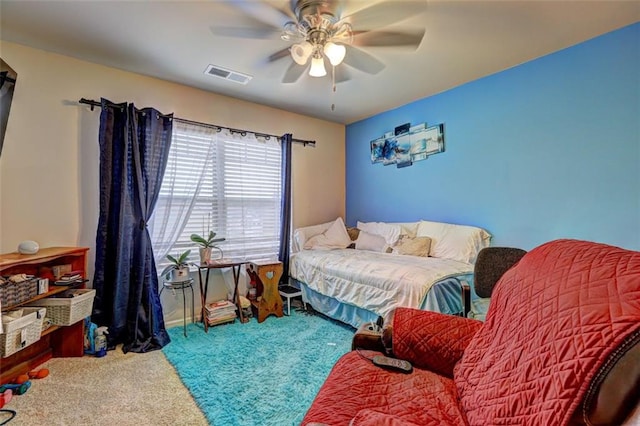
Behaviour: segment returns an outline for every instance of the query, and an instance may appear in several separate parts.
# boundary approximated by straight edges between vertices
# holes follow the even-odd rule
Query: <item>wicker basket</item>
[[[7,280],[0,285],[0,305],[4,308],[20,304],[36,296],[38,289],[38,278],[34,277],[24,281],[16,283]]]
[[[66,326],[71,325],[91,315],[92,311],[93,301],[96,293],[94,289],[70,289],[54,297],[45,298],[26,304],[29,306],[37,306],[46,307],[46,316],[51,319],[52,324]]]
[[[7,322],[3,322],[3,332],[0,336],[0,357],[4,358],[13,354],[39,340],[41,335],[43,321],[46,313],[46,308],[40,308],[36,307],[32,308],[21,308],[23,312],[22,317]]]

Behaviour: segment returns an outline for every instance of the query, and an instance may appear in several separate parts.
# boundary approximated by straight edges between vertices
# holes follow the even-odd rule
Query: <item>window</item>
[[[197,245],[190,240],[191,233],[208,234],[209,229],[217,233],[216,237],[223,237],[227,240],[219,244],[227,258],[242,258],[248,260],[277,259],[279,246],[281,195],[281,159],[280,144],[278,140],[266,140],[250,135],[245,136],[224,130],[220,131],[204,126],[175,121],[173,130],[172,143],[159,197],[149,226],[158,268],[162,269],[167,264],[165,256],[191,249],[190,261],[199,261]]]

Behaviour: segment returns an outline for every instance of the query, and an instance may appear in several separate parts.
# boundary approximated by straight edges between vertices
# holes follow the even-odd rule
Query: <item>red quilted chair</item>
[[[487,297],[493,289],[485,277],[492,275],[497,279],[485,322],[399,307],[385,325],[385,341],[395,357],[410,361],[414,367],[410,375],[373,366],[370,359],[381,352],[359,349],[346,354],[337,362],[304,418],[302,424],[399,426],[406,425],[599,425],[640,424],[640,253],[600,244],[573,240],[558,240],[543,245],[527,253],[501,248],[484,249],[476,264],[478,291]]]

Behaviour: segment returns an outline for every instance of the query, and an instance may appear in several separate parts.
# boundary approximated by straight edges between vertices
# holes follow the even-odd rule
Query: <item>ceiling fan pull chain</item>
[[[335,73],[335,66],[332,66],[332,90],[334,94],[336,91]]]
[[[335,73],[335,65],[332,65],[332,98],[336,92]],[[334,111],[335,109],[335,103],[332,103],[331,106],[331,111]]]

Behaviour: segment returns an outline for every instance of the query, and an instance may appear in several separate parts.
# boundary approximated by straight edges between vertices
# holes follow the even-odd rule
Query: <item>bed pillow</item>
[[[397,225],[401,227],[401,236],[406,235],[414,239],[417,235],[417,229],[419,224],[419,220],[415,222],[396,222],[388,223],[387,221],[387,224],[392,225]]]
[[[384,237],[379,235],[369,233],[365,231],[361,230],[355,243],[355,249],[360,250],[365,250],[379,252],[386,252],[388,245]]]
[[[304,249],[334,249],[345,248],[352,243],[341,216],[339,217],[323,232],[313,236],[306,241],[304,245]]]
[[[307,240],[315,235],[317,235],[327,230],[335,221],[334,221],[324,223],[305,227],[301,227],[294,230],[293,237],[293,251],[295,252],[304,249],[304,244],[305,246]]]
[[[428,257],[430,252],[431,242],[431,238],[427,237],[415,237],[413,238],[404,234],[392,248],[392,252],[396,254],[417,256],[424,257]]]
[[[382,222],[363,222],[357,221],[357,228],[370,234],[378,235],[384,237],[387,244],[391,246],[395,244],[398,240],[401,234],[402,229],[400,225],[396,224],[390,224]]]
[[[478,252],[483,248],[489,246],[490,242],[491,236],[487,231],[478,227],[427,221],[420,221],[417,233],[419,237],[425,236],[431,238],[431,243],[430,256],[434,257],[452,259],[471,264],[475,262]]]

